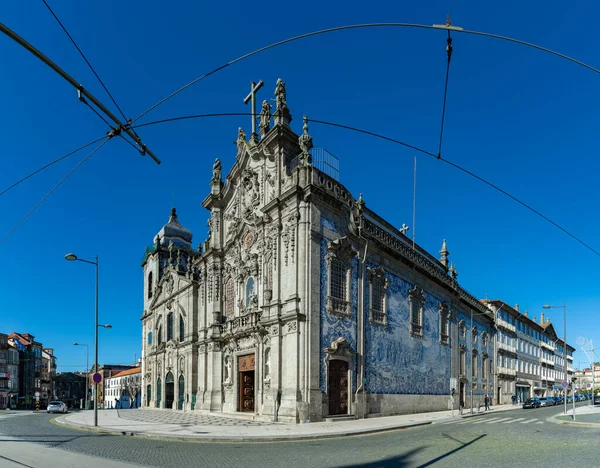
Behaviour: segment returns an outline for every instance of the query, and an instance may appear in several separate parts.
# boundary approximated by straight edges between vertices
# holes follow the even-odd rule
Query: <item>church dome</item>
[[[164,225],[158,234],[160,241],[164,244],[169,242],[169,240],[173,240],[175,244],[177,240],[182,241],[187,244],[191,244],[192,240],[192,232],[185,228],[179,223],[176,211],[176,208],[172,208],[168,223]]]

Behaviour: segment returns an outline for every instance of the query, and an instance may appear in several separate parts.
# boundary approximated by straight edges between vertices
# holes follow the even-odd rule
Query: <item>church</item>
[[[214,162],[209,192],[201,204],[208,210],[209,237],[194,249],[191,232],[182,226],[175,208],[143,255],[144,307],[142,318],[142,405],[150,408],[230,414],[241,413],[254,419],[287,422],[321,421],[330,416],[362,417],[442,410],[470,406],[485,394],[494,396],[494,316],[490,309],[460,286],[444,239],[438,259],[413,243],[404,233],[370,210],[362,196],[354,197],[332,173],[313,159],[313,143],[305,116],[300,134],[293,132],[284,81],[276,81],[274,110],[266,99],[257,115],[254,96],[263,83],[253,83],[247,101],[252,100],[252,128],[249,137],[239,128],[234,165],[224,179],[219,159]]]

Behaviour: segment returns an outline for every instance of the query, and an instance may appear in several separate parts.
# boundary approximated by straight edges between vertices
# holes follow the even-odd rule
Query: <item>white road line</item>
[[[532,420],[522,421],[521,424],[527,424],[533,422],[538,421],[538,419],[530,419]]]
[[[453,420],[448,422],[440,423],[443,425],[455,424],[462,421],[462,419],[457,419],[459,420]]]
[[[498,420],[502,418],[495,417],[497,418],[485,419],[474,422],[472,423],[475,424],[490,423],[490,422]]]
[[[542,421],[540,421],[535,424],[544,424],[544,422]]]
[[[492,424],[507,420],[511,419],[513,418],[502,418],[496,421],[488,422],[488,424]]]
[[[517,418],[519,419],[515,419],[508,421],[504,422],[504,424],[506,424],[518,422],[523,420],[526,418]]]

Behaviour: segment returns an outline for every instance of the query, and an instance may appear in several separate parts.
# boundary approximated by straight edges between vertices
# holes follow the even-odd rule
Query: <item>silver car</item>
[[[60,401],[51,401],[47,407],[47,413],[52,413],[56,412],[61,413],[67,413],[68,409],[66,404]]]
[[[551,398],[544,397],[539,399],[542,407],[553,406],[555,405],[555,401]]]

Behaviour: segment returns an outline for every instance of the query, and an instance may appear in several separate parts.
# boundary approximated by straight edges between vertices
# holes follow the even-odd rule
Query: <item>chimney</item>
[[[519,304],[515,304],[514,310],[515,309],[517,311],[519,311]]]
[[[535,323],[536,323],[536,317],[533,317],[532,321]]]
[[[525,311],[524,314],[525,317],[528,317],[528,311]]]
[[[545,323],[544,320],[544,314],[543,311],[540,315],[540,324],[544,324]]]

